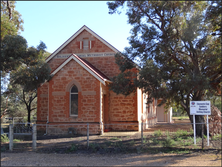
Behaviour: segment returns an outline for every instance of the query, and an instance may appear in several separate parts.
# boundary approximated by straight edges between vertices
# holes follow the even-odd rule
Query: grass
[[[13,139],[13,142],[20,142],[24,140],[18,139]]]
[[[212,136],[211,140],[217,140],[222,138],[221,134],[217,134],[217,135]]]
[[[1,143],[8,143],[9,141],[9,139],[7,135],[6,134],[2,134],[4,135],[1,135]],[[21,139],[13,139],[13,142],[20,142],[24,140]]]
[[[184,130],[179,130],[175,132],[171,132],[167,131],[163,132],[160,130],[156,130],[153,134],[145,135],[144,134],[142,144],[141,141],[141,136],[137,136],[113,137],[108,137],[104,140],[100,140],[95,141],[91,140],[88,149],[85,143],[74,143],[75,141],[75,137],[73,137],[73,140],[69,147],[61,148],[54,148],[54,151],[61,153],[61,152],[70,153],[74,153],[77,151],[86,150],[91,152],[114,153],[160,153],[158,152],[167,153],[175,153],[180,154],[185,153],[189,153],[196,150],[201,149],[202,138],[198,137],[196,139],[196,145],[194,145],[193,134]],[[212,136],[211,140],[214,141],[221,140],[221,135]],[[8,144],[3,144],[5,146],[1,147],[1,151],[8,150]],[[2,142],[7,142],[10,140],[6,136],[2,137]],[[14,139],[15,143],[19,142],[22,140]],[[76,141],[80,141],[77,137]]]
[[[188,119],[190,118],[187,116],[179,116],[177,117],[173,117],[173,119],[181,120]]]

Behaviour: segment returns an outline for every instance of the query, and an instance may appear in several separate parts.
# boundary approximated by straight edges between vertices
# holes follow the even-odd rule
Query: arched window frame
[[[78,103],[78,87],[75,85],[73,85],[70,89],[70,116],[78,116],[78,106],[79,108]],[[76,113],[72,113],[72,104],[77,105],[77,112]],[[77,91],[72,91],[73,88],[76,88]],[[72,98],[73,96],[73,100],[72,102]]]

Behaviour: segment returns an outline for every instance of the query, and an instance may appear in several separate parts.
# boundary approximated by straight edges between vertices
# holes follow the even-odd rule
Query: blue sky
[[[16,10],[21,14],[24,21],[23,28],[24,26],[24,31],[20,33],[27,41],[29,46],[33,46],[35,47],[42,41],[46,44],[47,48],[46,50],[51,53],[55,51],[58,47],[70,37],[84,25],[88,26],[92,30],[116,48],[120,51],[123,51],[126,46],[129,46],[127,38],[130,36],[130,32],[131,26],[127,22],[127,17],[124,10],[122,14],[114,14],[112,15],[108,14],[108,8],[107,1],[17,1],[16,6]]]

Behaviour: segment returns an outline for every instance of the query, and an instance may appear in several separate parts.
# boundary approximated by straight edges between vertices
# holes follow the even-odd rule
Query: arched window
[[[71,88],[70,95],[70,114],[71,116],[75,116],[78,115],[78,90],[76,86],[75,85]]]

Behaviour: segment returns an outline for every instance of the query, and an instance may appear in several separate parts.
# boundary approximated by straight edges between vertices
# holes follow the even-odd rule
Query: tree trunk
[[[28,123],[32,122],[30,120],[30,115],[31,111],[28,111]]]
[[[31,121],[31,117],[30,119],[31,115],[31,109],[29,104],[27,107],[28,115],[27,120],[29,124]]]

